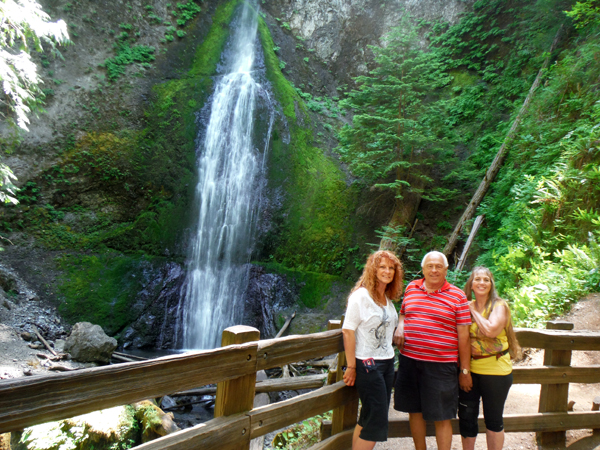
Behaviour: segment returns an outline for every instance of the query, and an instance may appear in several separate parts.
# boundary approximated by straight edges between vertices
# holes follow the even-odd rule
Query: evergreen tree
[[[421,198],[432,200],[444,199],[450,191],[439,186],[433,186],[432,167],[448,163],[453,157],[444,116],[444,101],[440,96],[441,89],[451,81],[434,53],[428,53],[421,48],[418,30],[406,14],[400,25],[387,36],[381,47],[371,46],[377,66],[369,75],[356,77],[357,88],[349,93],[342,104],[353,112],[352,126],[345,126],[340,133],[340,145],[338,149],[343,161],[347,163],[352,173],[370,188],[391,192],[395,200],[390,227],[404,227],[411,223]]]
[[[0,102],[5,108],[16,116],[16,125],[26,131],[29,120],[27,115],[42,103],[43,94],[38,86],[42,82],[37,72],[35,63],[31,59],[30,50],[43,51],[42,42],[46,43],[57,55],[56,44],[68,42],[68,35],[66,23],[61,20],[55,23],[49,22],[49,17],[35,0],[1,0],[0,5],[0,81],[2,85],[2,94],[0,94]],[[17,203],[13,195],[16,189],[12,181],[15,177],[9,167],[0,163],[0,203]],[[0,115],[5,116],[1,111]]]

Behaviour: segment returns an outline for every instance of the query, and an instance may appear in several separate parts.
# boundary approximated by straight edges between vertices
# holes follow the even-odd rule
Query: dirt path
[[[562,319],[574,323],[574,330],[600,330],[600,294],[592,294],[574,306],[573,310]],[[505,408],[505,414],[525,414],[538,412],[539,398],[541,386],[536,384],[513,385],[509,394]],[[600,384],[581,384],[571,383],[569,389],[569,400],[575,401],[574,411],[590,411],[594,397],[600,396]],[[600,437],[593,437],[591,430],[575,430],[567,432],[567,449],[572,450],[586,450],[600,448]],[[514,450],[542,449],[536,443],[535,433],[507,433],[503,449]],[[572,366],[578,366],[600,364],[600,352],[574,351],[572,357]],[[415,449],[411,438],[397,438],[376,445],[375,450],[408,450]],[[520,364],[526,365],[543,365],[543,351],[535,351],[530,353],[527,359]],[[476,443],[476,450],[486,450],[485,434],[479,434]],[[452,450],[462,450],[460,436],[453,435]],[[408,417],[408,415],[396,411],[390,408],[390,416],[395,418]],[[435,438],[427,437],[427,449],[436,449]]]

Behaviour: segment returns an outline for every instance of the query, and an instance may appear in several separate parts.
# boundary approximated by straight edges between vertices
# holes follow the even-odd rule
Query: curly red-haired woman
[[[378,251],[369,256],[362,275],[349,296],[343,329],[343,336],[347,362],[347,366],[343,379],[348,386],[356,385],[362,405],[358,421],[353,436],[352,450],[371,450],[377,441],[386,441],[388,430],[388,413],[394,376],[394,351],[392,345],[393,334],[398,322],[397,313],[392,302],[399,299],[403,286],[403,268],[398,258],[390,251]]]

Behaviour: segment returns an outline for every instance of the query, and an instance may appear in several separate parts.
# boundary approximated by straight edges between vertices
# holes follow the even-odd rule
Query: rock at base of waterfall
[[[166,413],[158,407],[153,400],[144,400],[133,404],[136,418],[140,422],[142,431],[142,444],[180,430],[180,429],[175,423],[173,413]]]
[[[81,322],[74,325],[71,334],[67,339],[65,345],[64,350],[72,355],[72,359],[82,362],[110,362],[110,358],[117,345],[116,339],[107,336],[99,325],[94,325],[88,322]]]

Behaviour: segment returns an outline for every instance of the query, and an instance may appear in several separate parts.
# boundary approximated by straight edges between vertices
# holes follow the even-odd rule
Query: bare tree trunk
[[[396,201],[393,213],[388,225],[390,228],[405,227],[410,230],[416,216],[421,199],[421,194],[414,192],[409,192],[404,195],[403,199]],[[399,245],[397,240],[401,235],[389,235],[382,238],[380,244],[380,250],[388,250],[392,252],[397,253]],[[410,180],[411,186],[419,190],[423,187],[424,183],[421,179]]]
[[[529,105],[547,67],[552,53],[557,45],[563,26],[562,24],[556,34],[547,57],[544,62],[526,98],[505,139],[477,190],[456,226],[443,251],[446,256],[450,255],[456,245],[460,233],[465,223],[473,217],[477,208],[486,194],[488,189],[501,167],[507,154],[508,147],[512,142],[516,133],[516,130]]]

